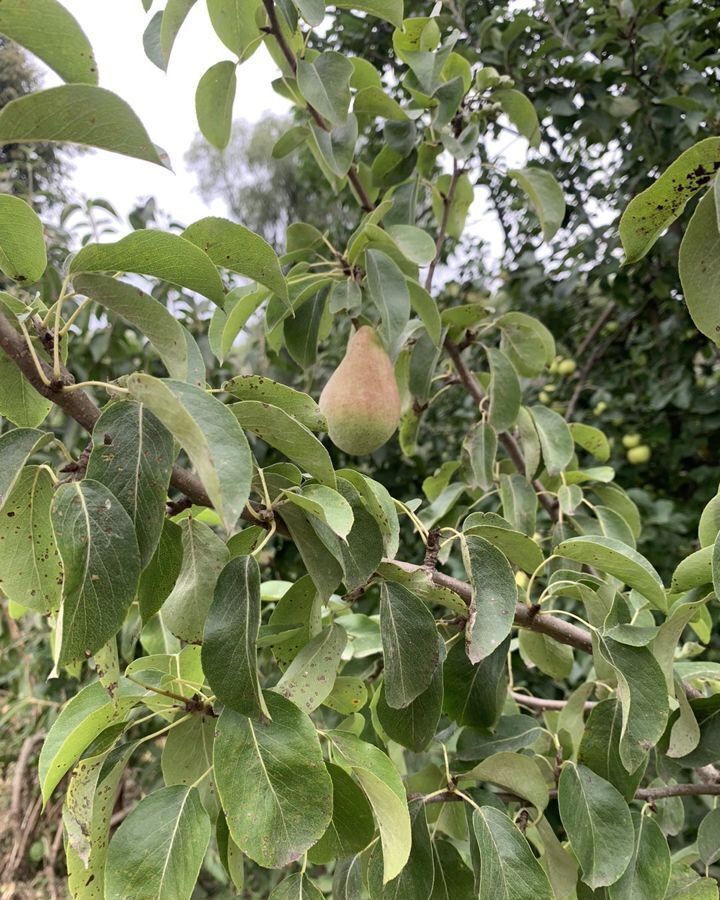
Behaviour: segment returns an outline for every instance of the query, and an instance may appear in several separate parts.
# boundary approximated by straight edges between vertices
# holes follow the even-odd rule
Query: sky
[[[141,0],[63,0],[64,6],[74,15],[90,40],[98,63],[100,86],[113,91],[127,101],[138,115],[153,140],[168,152],[175,174],[154,165],[103,151],[92,151],[76,159],[72,182],[76,190],[90,198],[108,199],[122,215],[126,215],[137,198],[156,197],[161,208],[180,221],[188,223],[209,214],[226,214],[222,201],[216,201],[210,209],[197,195],[195,176],[187,170],[183,157],[198,130],[194,105],[195,88],[204,71],[218,61],[232,57],[212,31],[204,3],[196,3],[177,37],[167,74],[147,60],[142,45],[142,35],[151,14],[144,13]],[[276,65],[261,47],[252,58],[239,67],[234,117],[257,122],[266,111],[285,112],[289,105],[272,90],[270,83],[277,75]],[[45,80],[46,87],[61,82],[49,72]]]

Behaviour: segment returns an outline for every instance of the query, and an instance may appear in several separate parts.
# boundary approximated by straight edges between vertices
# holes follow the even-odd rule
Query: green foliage
[[[606,431],[590,423],[584,398],[601,328],[636,288],[653,299],[639,271],[620,267],[616,222],[602,239],[582,192],[622,207],[651,165],[668,170],[629,204],[618,228],[628,264],[656,264],[664,231],[705,187],[681,245],[680,272],[688,309],[702,332],[714,340],[716,138],[686,148],[688,119],[705,130],[715,98],[710,88],[663,103],[664,143],[626,154],[629,140],[616,121],[642,114],[620,62],[595,61],[575,9],[562,33],[548,8],[464,17],[462,2],[411,17],[413,3],[340,3],[320,37],[324,2],[243,2],[206,4],[211,24],[235,59],[210,66],[196,95],[201,130],[218,148],[231,143],[230,109],[237,68],[262,42],[282,71],[276,87],[296,108],[273,154],[312,160],[344,215],[331,224],[309,203],[306,223],[274,215],[273,246],[246,223],[207,217],[179,231],[138,210],[130,235],[87,241],[68,260],[46,253],[41,216],[18,197],[5,197],[0,266],[12,284],[0,297],[0,405],[14,427],[0,435],[0,582],[10,617],[45,617],[44,675],[75,679],[44,740],[38,763],[42,800],[49,805],[66,775],[63,824],[71,896],[190,898],[206,878],[254,896],[380,898],[717,896],[718,819],[700,798],[718,794],[718,664],[713,632],[718,574],[717,502],[711,500],[700,519],[699,538],[668,580],[661,506],[615,482],[618,459]],[[0,111],[0,142],[66,141],[164,163],[129,106],[90,80],[19,97]],[[351,329],[378,343],[341,398],[342,414],[362,413],[368,399],[393,397],[388,436],[359,461],[352,452],[364,446],[323,437],[339,407],[316,402]],[[663,36],[704,29],[709,17],[681,6],[663,20],[617,8],[591,15],[608,44],[629,36],[641,60],[657,45],[670,72],[684,69]],[[479,185],[495,208],[516,204],[505,227],[510,265],[492,273],[467,255]],[[75,82],[63,53],[85,44],[78,26],[52,3],[68,44],[32,29],[25,6],[9,3],[0,26]],[[162,69],[193,2],[172,2],[151,18],[143,43]],[[588,332],[581,359],[559,358],[551,331],[517,302],[521,290],[535,297],[559,332]],[[131,767],[143,771],[140,796],[111,832],[114,798]],[[530,148],[521,168],[493,146],[508,119]],[[595,190],[597,147],[618,149],[605,196]],[[572,317],[558,315],[560,295],[582,285]],[[574,385],[566,404],[554,401],[550,375]],[[383,81],[369,49],[376,42],[394,76]],[[355,28],[366,43],[357,56],[337,51],[339,36],[351,47]],[[632,79],[665,78],[632,56]],[[575,130],[576,100],[588,94],[589,117]],[[587,297],[603,308],[599,327],[584,317]],[[521,47],[538,67],[520,79]],[[465,284],[435,283],[458,268]],[[92,434],[86,449],[75,425]]]

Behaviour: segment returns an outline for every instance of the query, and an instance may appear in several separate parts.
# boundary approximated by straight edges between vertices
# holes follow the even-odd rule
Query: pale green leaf
[[[659,826],[652,816],[635,813],[632,818],[635,831],[633,855],[629,864],[621,878],[609,887],[608,894],[609,900],[637,900],[654,897],[665,898],[671,870],[671,858],[666,839]]]
[[[522,92],[512,89],[502,89],[493,92],[491,96],[492,101],[500,103],[503,110],[517,130],[527,139],[531,147],[536,148],[540,145],[540,127],[537,114],[530,100]]]
[[[574,443],[572,435],[565,420],[557,413],[538,403],[530,409],[541,445],[544,463],[549,475],[556,475],[563,471],[567,468],[574,454]]]
[[[399,352],[404,331],[410,317],[410,295],[405,277],[400,269],[392,259],[380,250],[368,249],[365,255],[366,260],[368,292],[371,300],[382,316],[379,332],[388,353],[393,360]]]
[[[352,65],[346,57],[334,51],[327,51],[320,54],[311,62],[301,59],[297,63],[297,84],[301,94],[315,109],[333,125],[341,125],[347,118],[350,101],[350,91],[349,82],[354,70]]]
[[[679,274],[688,311],[698,330],[715,343],[720,343],[720,314],[718,310],[717,296],[720,289],[720,232],[718,225],[715,195],[710,191],[699,202],[683,236],[679,257]],[[717,140],[720,146],[720,138],[708,140]]]
[[[534,207],[542,228],[545,241],[550,241],[561,226],[565,215],[565,201],[562,189],[555,178],[549,171],[535,167],[529,167],[522,169],[510,169],[507,174],[514,179],[525,193]]]
[[[31,207],[23,199],[0,192],[0,270],[12,279],[22,284],[30,284],[40,279],[46,268],[47,260],[42,223]],[[1,24],[5,3],[0,8],[0,26]]]
[[[478,780],[494,784],[528,800],[540,812],[545,809],[549,801],[548,787],[543,772],[535,760],[525,755],[508,751],[501,751],[485,759],[472,770],[472,775]]]
[[[323,703],[332,691],[341,657],[347,641],[347,634],[339,624],[333,624],[310,640],[297,654],[284,673],[273,690],[292,702],[305,712],[310,713]]]
[[[219,150],[224,150],[228,145],[232,129],[232,114],[237,85],[236,64],[231,61],[222,61],[211,66],[203,75],[198,84],[195,97],[195,105],[198,124],[203,135],[212,146]]]
[[[508,431],[513,425],[519,412],[521,401],[521,391],[518,376],[512,364],[503,352],[489,346],[486,350],[490,367],[491,377],[490,385],[488,390],[490,398],[489,413],[489,424],[498,432]]]
[[[15,428],[0,436],[0,511],[21,474],[22,468],[31,456],[52,440],[51,433],[29,428]]]
[[[462,546],[464,563],[472,586],[472,596],[469,608],[469,616],[466,628],[466,651],[471,663],[477,663],[489,656],[500,646],[510,632],[515,613],[517,598],[517,587],[513,572],[505,555],[485,539],[474,535],[464,536]]]
[[[315,516],[331,528],[334,533],[342,539],[346,539],[352,528],[354,521],[353,509],[348,502],[340,493],[324,485],[314,484],[309,484],[302,487],[299,493],[291,490],[284,492],[285,500],[293,503]]]

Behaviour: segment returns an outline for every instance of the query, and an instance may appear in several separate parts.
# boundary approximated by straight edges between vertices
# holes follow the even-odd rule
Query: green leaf
[[[163,64],[161,67],[166,71],[176,38],[189,12],[197,0],[168,0],[162,14],[159,37],[159,47]]]
[[[384,866],[383,883],[387,884],[400,873],[408,861],[412,843],[410,818],[404,785],[399,774],[390,759],[378,748],[361,740],[348,732],[336,730],[328,733],[328,738],[333,743],[335,763],[350,768],[362,787],[372,807],[380,834]]]
[[[247,440],[233,413],[214,397],[197,387],[174,380],[154,378],[148,375],[137,373],[128,378],[127,386],[133,397],[147,406],[185,449],[197,472],[210,500],[221,518],[226,531],[230,531],[242,513],[249,497],[252,473],[252,460]]]
[[[385,695],[388,705],[395,709],[405,708],[429,687],[439,663],[439,653],[435,620],[425,604],[413,593],[401,585],[393,582],[384,582],[381,586],[380,617],[384,660],[385,686]]]
[[[105,407],[93,430],[93,447],[88,461],[86,476],[104,485],[121,503],[134,525],[140,555],[141,569],[148,564],[157,546],[165,517],[165,503],[175,454],[171,435],[160,423],[155,416],[140,404],[133,401],[117,401]]]
[[[190,643],[200,643],[203,638],[205,624],[219,576],[228,560],[228,551],[226,545],[207,525],[196,519],[188,518],[181,523],[182,535],[182,564],[174,586],[162,607],[163,619],[169,630],[178,637]]]
[[[572,435],[565,420],[557,413],[543,405],[537,404],[530,409],[541,445],[544,463],[549,475],[556,475],[565,470],[574,456],[574,443]]]
[[[203,670],[211,688],[223,705],[253,718],[269,715],[262,693],[258,675],[256,643],[261,619],[260,575],[257,563],[251,556],[239,556],[229,561],[219,575],[205,624],[202,652]]]
[[[0,436],[0,511],[21,474],[22,468],[31,456],[53,439],[51,433],[29,428],[15,428]]]
[[[208,13],[213,27],[217,35],[224,44],[243,61],[251,56],[262,40],[263,35],[259,28],[257,15],[262,8],[262,0],[207,0]]]
[[[619,224],[620,237],[625,251],[626,263],[632,263],[642,259],[660,236],[683,211],[688,201],[700,190],[706,186],[720,165],[720,138],[712,137],[704,140],[682,153],[650,187],[635,197],[626,207]]]
[[[236,63],[229,61],[222,61],[211,66],[203,75],[198,84],[195,97],[196,116],[200,130],[208,142],[218,150],[224,150],[229,142],[232,129],[232,113],[237,84]]]
[[[536,667],[557,682],[569,676],[572,669],[574,660],[572,647],[562,644],[544,634],[527,630],[520,630],[518,636],[520,653],[527,665]]]
[[[720,318],[716,300],[720,282],[720,231],[718,227],[716,200],[713,192],[709,191],[699,202],[684,234],[679,253],[679,273],[687,308],[698,330],[717,344],[720,342]]]
[[[414,800],[409,805],[412,834],[412,848],[409,860],[404,868],[395,878],[384,884],[383,853],[381,846],[376,843],[369,861],[367,878],[371,896],[380,900],[428,900],[431,894],[434,878],[434,862],[425,806],[422,800]]]
[[[541,727],[535,719],[526,715],[515,715],[511,716],[502,716],[495,730],[486,729],[464,728],[458,740],[456,758],[465,761],[472,761],[484,759],[502,751],[516,751],[529,747],[537,741],[541,733]]]
[[[311,431],[327,431],[327,423],[316,402],[307,394],[281,383],[260,375],[241,375],[233,378],[223,384],[222,389],[242,400],[253,400],[270,404],[281,409]]]
[[[500,474],[500,492],[503,515],[511,524],[514,529],[531,537],[535,531],[538,502],[536,493],[524,475],[518,474],[509,475]]]
[[[709,811],[701,821],[698,829],[697,840],[697,846],[700,857],[706,867],[711,865],[720,859],[720,809],[716,808]]]
[[[575,443],[593,455],[598,461],[603,462],[608,461],[610,454],[610,446],[607,438],[603,432],[599,429],[589,425],[578,423],[570,423],[568,427]]]
[[[515,422],[520,408],[521,400],[521,390],[517,374],[512,364],[502,351],[489,347],[486,350],[490,367],[491,379],[488,391],[490,396],[489,415],[489,424],[498,432],[508,431]]]
[[[216,784],[232,838],[250,858],[265,867],[280,868],[296,860],[322,837],[332,818],[332,781],[325,767],[316,731],[308,716],[279,694],[269,692],[264,696],[272,719],[257,723],[229,709],[224,710],[217,723],[214,755]]]
[[[45,420],[52,406],[52,402],[43,398],[30,384],[13,361],[0,349],[0,414],[14,424],[23,427],[35,428]]]
[[[434,839],[432,845],[434,857],[434,875],[433,890],[430,900],[475,900],[473,872],[468,868],[456,847],[447,840],[439,839]]]
[[[175,285],[196,291],[222,306],[225,294],[222,282],[213,261],[193,242],[176,234],[150,229],[141,229],[130,234],[118,241],[105,244],[87,244],[71,259],[70,274],[93,272],[114,271],[130,272],[158,278]]]
[[[364,793],[352,778],[339,766],[328,762],[327,766],[333,785],[333,812],[331,822],[322,838],[309,850],[308,860],[315,865],[328,864],[341,857],[350,856],[363,850],[373,838],[375,827],[371,808]]]
[[[346,539],[352,528],[354,521],[353,509],[348,502],[340,493],[324,485],[310,484],[302,487],[300,494],[290,490],[284,492],[284,498],[315,516],[331,528],[334,533],[342,539]]]
[[[218,817],[219,805],[213,777],[207,774],[212,762],[215,725],[215,718],[197,714],[193,714],[168,732],[162,751],[161,764],[163,779],[166,786],[178,784],[190,786],[198,782],[197,789],[204,807],[213,821]]]
[[[563,765],[559,783],[558,800],[561,820],[567,834],[572,850],[582,869],[584,883],[594,889],[612,884],[618,880],[626,869],[632,858],[634,847],[634,831],[630,812],[623,798],[614,787],[589,769],[568,762]]]
[[[403,0],[342,0],[334,4],[339,8],[361,10],[386,21],[399,28],[403,28]]]
[[[491,490],[494,484],[494,472],[498,442],[496,433],[494,428],[486,422],[482,421],[468,435],[465,444],[470,460],[471,467],[475,481],[485,491]]]
[[[537,762],[528,756],[508,751],[501,751],[485,759],[472,770],[472,775],[479,781],[486,781],[506,789],[510,792],[526,799],[540,812],[545,809],[549,801],[548,789],[544,775]]]
[[[713,569],[714,547],[708,546],[694,552],[682,559],[674,571],[672,576],[670,589],[672,593],[677,594],[685,592],[697,587],[708,585],[713,581]]]
[[[665,896],[666,900],[718,900],[718,885],[713,877],[702,877],[689,866],[676,863],[672,868],[670,882]]]
[[[412,310],[418,315],[435,346],[439,347],[441,343],[442,322],[436,301],[428,292],[415,281],[411,279],[406,279]]]
[[[137,592],[137,598],[143,622],[147,622],[160,608],[171,592],[181,571],[183,556],[181,527],[167,518],[164,523],[154,555],[141,574]]]
[[[456,643],[450,650],[444,665],[444,694],[443,709],[450,719],[460,725],[479,727],[493,727],[500,717],[506,699],[508,683],[507,658],[510,641],[509,635],[496,650],[475,666],[468,659],[463,643]]]
[[[578,763],[590,769],[613,786],[629,801],[633,798],[634,794],[642,779],[647,765],[647,756],[631,774],[625,769],[620,756],[620,737],[622,729],[622,706],[613,697],[600,702],[591,712],[586,722],[577,756]]]
[[[331,488],[335,488],[337,483],[329,453],[317,438],[302,424],[282,409],[260,400],[245,400],[232,404],[229,408],[244,429],[252,432],[318,480]]]
[[[609,900],[635,900],[635,898],[665,897],[671,870],[671,858],[666,839],[659,826],[651,816],[633,813],[633,823],[635,831],[635,837],[633,855],[629,864],[621,878],[609,887],[608,894]]]
[[[13,602],[45,614],[57,610],[61,599],[62,570],[51,523],[50,511],[54,492],[54,483],[49,471],[44,467],[28,466],[21,469],[12,489],[6,494],[0,517],[0,591]],[[22,429],[26,437],[25,449],[32,449],[29,441],[34,439],[36,447],[39,443],[37,436],[41,433]],[[0,444],[8,445],[7,439],[19,431],[12,431],[0,438]],[[22,450],[21,440],[16,440],[14,450]]]
[[[86,479],[80,482],[62,484],[56,492],[52,506],[52,523],[64,572],[61,614],[61,640],[59,663],[64,664],[82,659],[88,653],[94,653],[120,630],[127,611],[134,598],[140,572],[140,558],[133,522],[117,498],[101,483]]]
[[[282,511],[282,519],[286,524],[307,571],[323,601],[327,601],[343,579],[343,572],[339,560],[340,548],[336,557],[319,538],[304,511],[287,504]]]
[[[383,485],[364,474],[348,469],[337,470],[337,475],[350,482],[359,494],[367,510],[374,519],[383,535],[386,556],[393,559],[398,551],[399,541],[399,523],[397,511],[394,501],[387,490]]]
[[[188,373],[188,354],[184,329],[180,323],[163,304],[137,287],[104,275],[88,274],[76,276],[73,280],[73,285],[77,293],[87,296],[112,312],[116,313],[140,331],[150,342],[158,353],[170,375],[180,380],[186,380]]]
[[[287,286],[277,256],[272,248],[263,238],[241,225],[219,217],[208,217],[191,224],[183,233],[183,238],[202,249],[216,266],[236,272],[265,286],[287,303],[288,299]]]
[[[132,684],[123,679],[114,702],[100,682],[95,681],[81,689],[62,709],[50,728],[41,750],[38,763],[38,774],[44,804],[48,800],[63,777],[91,744],[104,730],[115,723],[123,721],[129,708],[140,700],[140,696]]]
[[[499,517],[478,513],[471,513],[463,523],[463,530],[465,534],[478,536],[498,547],[512,564],[531,574],[541,565],[544,557],[542,551],[536,542],[526,535],[507,527],[507,523]]]
[[[622,762],[628,772],[633,772],[645,760],[647,751],[654,746],[663,734],[669,713],[668,698],[664,676],[655,658],[647,647],[628,646],[606,637],[601,639],[599,646],[602,656],[615,669],[618,678],[617,693],[622,709],[622,725],[619,750]]]
[[[436,733],[443,705],[443,666],[439,664],[432,677],[429,687],[415,698],[409,705],[400,709],[394,709],[386,703],[384,686],[381,690],[376,707],[377,716],[383,729],[390,738],[405,747],[417,753],[427,748]],[[444,656],[444,644],[441,652]]]
[[[525,193],[532,204],[540,221],[545,241],[549,242],[561,226],[565,215],[565,202],[562,189],[555,178],[549,171],[535,167],[527,167],[523,169],[510,169],[508,173],[518,184]]]
[[[312,26],[316,26],[321,24],[325,16],[325,4],[324,0],[291,0],[306,23]]]
[[[531,147],[537,149],[540,144],[540,127],[537,114],[530,100],[522,92],[512,89],[503,89],[492,92],[491,100],[500,104],[503,110],[516,128],[528,141]]]
[[[414,225],[394,224],[387,227],[388,233],[406,258],[420,266],[426,266],[433,260],[436,250],[435,243],[428,233]]]
[[[596,535],[582,535],[562,542],[553,551],[559,556],[592,566],[619,579],[642,594],[654,607],[663,611],[667,611],[667,603],[663,586],[659,575],[646,559],[630,547],[615,539]]]
[[[496,323],[502,330],[502,348],[508,355],[520,375],[527,377],[533,377],[541,373],[545,367],[551,363],[556,353],[555,341],[548,329],[535,318],[518,311],[513,311],[504,314],[496,319]]]
[[[301,59],[297,60],[297,85],[302,96],[325,118],[333,125],[341,125],[346,121],[351,98],[349,83],[354,70],[352,65],[346,57],[336,51],[327,51],[320,54],[311,62]]]
[[[323,703],[332,691],[343,651],[347,641],[347,634],[339,624],[334,624],[312,638],[298,653],[285,671],[273,690],[292,702],[305,712],[310,713]]]
[[[99,87],[82,84],[68,84],[24,95],[8,103],[0,113],[0,145],[35,142],[56,142],[77,144],[106,150],[168,167],[166,155],[154,145],[141,122],[128,104],[114,93]]]
[[[393,260],[380,250],[368,249],[365,254],[367,271],[367,283],[370,299],[381,314],[381,323],[379,332],[388,353],[393,360],[399,352],[405,327],[409,321],[410,311],[410,296],[405,278],[401,270]]]
[[[0,195],[0,270],[15,281],[29,284],[39,280],[46,269],[47,260],[42,223],[31,207],[23,199],[4,193]],[[0,7],[0,26],[5,4]]]
[[[484,806],[473,811],[472,822],[481,857],[478,897],[482,900],[494,900],[499,897],[505,900],[515,900],[520,897],[532,897],[538,900],[553,900],[554,895],[546,875],[532,851],[526,839],[505,813],[490,806]]]
[[[382,88],[374,86],[368,86],[359,90],[355,98],[353,109],[356,115],[368,115],[372,117],[379,117],[394,121],[407,121],[408,117],[398,102],[386,94]]]
[[[474,188],[467,174],[463,173],[457,178],[454,194],[450,203],[446,226],[446,233],[449,237],[457,239],[461,237],[465,226],[467,215],[474,199]],[[432,196],[433,213],[439,224],[443,221],[445,210],[445,203],[450,189],[451,177],[448,173],[440,176],[435,183]]]
[[[315,635],[321,632],[321,600],[310,577],[306,575],[297,580],[279,600],[269,619],[269,624],[274,627],[284,626],[288,629],[298,629],[295,635],[289,640],[275,646],[273,650],[280,669],[284,671],[296,656],[300,649]]]
[[[107,900],[123,900],[129,896],[142,900],[189,900],[194,889],[211,836],[211,826],[196,789],[182,785],[173,785],[156,791],[145,797],[122,823],[110,842],[105,873],[105,891]]]
[[[286,878],[275,887],[267,900],[323,900],[324,896],[305,873],[297,872]]]
[[[65,82],[77,82],[95,85],[98,80],[97,68],[91,45],[75,18],[57,0],[33,0],[32,10],[28,9],[26,0],[5,0],[0,8],[0,34],[4,35],[22,46],[38,57],[59,75]]]
[[[350,676],[337,676],[330,694],[324,699],[324,705],[346,716],[352,716],[366,705],[368,698],[367,688],[363,680]]]
[[[471,663],[477,663],[489,656],[500,646],[510,632],[515,613],[518,593],[514,575],[506,557],[503,553],[483,538],[471,535],[464,537],[462,544],[464,564],[472,585],[472,592],[465,641],[467,655]]]

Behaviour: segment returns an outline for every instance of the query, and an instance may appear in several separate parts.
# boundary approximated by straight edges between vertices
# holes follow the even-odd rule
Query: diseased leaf
[[[142,569],[148,564],[157,547],[165,516],[165,505],[170,476],[175,454],[171,435],[151,412],[135,401],[116,401],[104,409],[93,430],[93,448],[88,461],[86,473],[87,477],[105,485],[120,502],[134,524]]]
[[[168,163],[164,153],[154,145],[141,122],[128,104],[111,91],[88,84],[69,84],[23,95],[5,105],[0,113],[0,145],[19,143],[44,142],[72,143],[106,150],[167,167]]]
[[[311,431],[327,431],[327,425],[325,418],[315,400],[307,394],[281,383],[259,375],[241,375],[233,378],[223,384],[223,390],[242,400],[251,400],[270,404],[281,409]]]
[[[52,523],[64,572],[61,613],[59,664],[65,664],[80,660],[98,650],[120,630],[127,611],[135,595],[140,573],[140,557],[133,523],[120,502],[104,485],[88,479],[79,482],[62,484],[56,491],[52,506]]]
[[[55,0],[33,0],[32,10],[28,9],[27,0],[5,0],[0,6],[0,33],[24,47],[37,56],[67,82],[77,82],[95,85],[98,80],[97,66],[90,43],[76,20],[65,7]]]
[[[215,265],[243,275],[267,287],[283,300],[288,301],[287,286],[274,250],[263,238],[241,225],[222,218],[208,217],[191,224],[183,233],[182,237],[200,248],[212,261]]]
[[[332,488],[336,487],[336,479],[329,453],[316,437],[303,425],[282,409],[265,402],[257,400],[244,400],[230,405],[229,409],[236,417],[242,428],[255,434],[324,484]]]
[[[688,311],[698,330],[716,344],[720,343],[720,315],[718,311],[717,297],[720,286],[720,230],[718,224],[717,203],[714,191],[709,191],[698,204],[684,234],[679,253],[679,274]],[[720,138],[710,139],[720,144]]]
[[[291,702],[278,694],[270,692],[264,695],[272,719],[257,723],[230,709],[224,710],[217,724],[214,754],[216,784],[232,838],[246,855],[264,867],[279,868],[296,860],[322,837],[332,818],[332,781],[325,767],[316,731],[309,717]]]
[[[47,260],[42,223],[31,207],[21,198],[3,193],[0,196],[0,270],[16,282],[23,284],[29,284],[41,278],[47,266]],[[0,9],[0,32],[2,32],[2,19],[6,4],[1,4]]]
[[[633,198],[626,208],[620,221],[619,230],[626,256],[626,263],[632,263],[642,259],[660,236],[683,211],[688,201],[707,184],[720,166],[720,138],[712,137],[701,141],[683,152],[650,187]]]
[[[298,653],[288,667],[273,690],[294,703],[305,712],[310,713],[323,703],[332,691],[341,657],[347,641],[347,634],[339,624],[334,624],[311,639]]]
[[[660,576],[646,559],[630,547],[615,539],[597,535],[582,535],[562,542],[553,550],[557,555],[583,563],[614,576],[636,590],[649,600],[654,607],[663,611],[667,611],[667,601]]]
[[[223,285],[214,263],[205,252],[184,236],[152,229],[140,229],[115,242],[102,244],[87,244],[71,259],[70,274],[78,274],[92,272],[131,272],[154,277],[199,293],[222,306],[226,295]]]
[[[249,556],[239,556],[230,560],[219,575],[204,627],[202,654],[203,670],[210,686],[223,705],[250,717],[269,716],[259,681],[256,644],[261,617],[260,604],[260,574],[256,560]]]
[[[62,569],[51,522],[51,508],[54,490],[53,478],[45,467],[27,466],[21,469],[13,487],[7,495],[0,514],[0,591],[13,602],[44,614],[57,610],[60,603],[63,577]],[[36,432],[24,430],[29,439],[25,445],[26,450]],[[18,439],[14,449],[21,452],[22,446]],[[0,440],[14,435],[17,431],[11,431]]]

